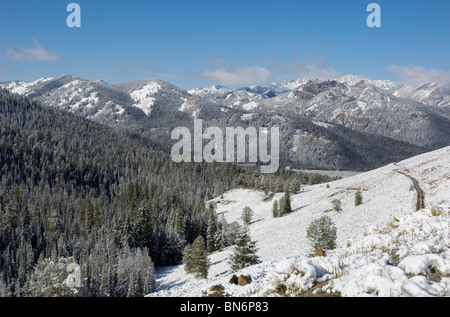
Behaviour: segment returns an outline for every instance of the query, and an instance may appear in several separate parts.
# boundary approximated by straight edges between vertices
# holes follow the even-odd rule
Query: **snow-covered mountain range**
[[[281,288],[288,296],[307,292],[314,295],[367,296],[450,296],[450,219],[450,89],[437,84],[408,86],[390,81],[375,81],[348,75],[337,80],[315,80],[305,79],[232,89],[216,86],[186,91],[160,79],[145,79],[114,85],[101,81],[93,81],[66,75],[53,78],[42,78],[33,82],[3,82],[0,87],[41,102],[46,105],[75,113],[101,123],[131,130],[169,144],[171,128],[178,126],[192,127],[193,118],[203,118],[205,126],[281,126],[282,160],[286,165],[297,163],[303,166],[330,169],[372,170],[327,184],[305,186],[291,198],[293,212],[281,218],[273,218],[271,210],[274,200],[281,199],[282,193],[266,196],[262,191],[235,189],[214,199],[218,214],[226,217],[228,223],[239,221],[244,207],[248,206],[254,210],[254,221],[249,225],[251,237],[256,243],[261,264],[247,268],[237,273],[251,276],[253,282],[243,287],[229,283],[231,276],[228,261],[232,247],[210,255],[211,265],[208,280],[197,280],[185,273],[182,265],[158,270],[158,292],[150,296],[206,296],[213,285],[220,285],[226,294],[233,296],[278,296]],[[336,225],[338,234],[338,249],[328,250],[326,257],[312,256],[306,237],[308,223],[323,215],[329,216]],[[363,193],[363,205],[353,205],[356,189]],[[332,211],[332,202],[336,198],[342,202],[342,212]],[[424,201],[418,202],[419,194],[425,196]]]
[[[13,81],[0,83],[0,87],[36,100],[46,105],[73,112],[99,122],[140,132],[166,144],[170,144],[170,131],[177,126],[192,127],[194,118],[202,118],[207,126],[256,126],[260,127],[281,126],[283,161],[285,165],[331,169],[347,169],[366,170],[430,150],[450,145],[450,88],[435,84],[416,86],[407,86],[387,80],[369,80],[350,75],[334,80],[322,80],[300,79],[234,89],[218,86],[199,88],[186,91],[160,79],[145,79],[113,85],[100,80],[92,81],[67,75],[62,75],[55,78],[42,78],[32,82]]]
[[[228,223],[241,222],[242,209],[248,205],[254,212],[253,220],[249,226],[249,232],[258,249],[257,254],[262,263],[231,273],[229,259],[234,247],[208,255],[211,263],[207,280],[199,280],[184,272],[183,265],[161,268],[157,273],[157,292],[148,296],[181,297],[202,297],[212,293],[211,287],[215,285],[223,289],[223,295],[239,297],[296,296],[304,294],[322,296],[363,296],[404,297],[450,296],[450,146],[371,171],[326,184],[306,186],[290,198],[293,212],[281,218],[272,218],[272,202],[281,198],[283,192],[269,198],[262,192],[244,189],[235,189],[213,200],[217,205],[218,216],[224,215]],[[313,256],[311,247],[305,237],[308,224],[326,214],[337,227],[337,249],[326,251],[326,256]],[[230,282],[233,274],[251,276],[252,283],[240,287]],[[339,212],[332,210],[332,199],[341,199],[343,211]],[[424,206],[417,211],[418,190],[424,191]],[[356,190],[362,191],[363,203],[355,207],[354,198]]]

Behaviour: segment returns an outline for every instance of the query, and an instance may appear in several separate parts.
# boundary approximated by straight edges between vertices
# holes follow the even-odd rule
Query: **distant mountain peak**
[[[102,79],[99,79],[94,82],[105,84],[109,84],[109,83]]]
[[[354,85],[360,82],[361,81],[367,80],[367,79],[356,75],[348,74],[350,75],[345,75],[337,79],[338,82],[348,84],[350,85]]]

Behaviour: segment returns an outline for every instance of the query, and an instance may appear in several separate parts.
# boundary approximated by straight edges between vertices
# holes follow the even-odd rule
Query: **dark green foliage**
[[[275,200],[273,204],[272,211],[273,218],[275,218],[279,217],[279,212],[280,214],[278,200]]]
[[[341,212],[342,210],[342,204],[340,200],[339,199],[335,199],[332,201],[333,209],[333,210],[337,212]]]
[[[254,213],[252,209],[249,207],[247,206],[243,208],[242,215],[242,219],[245,225],[248,225],[252,220],[252,219]]]
[[[206,247],[204,238],[202,236],[198,236],[194,241],[192,245],[186,246],[183,252],[183,260],[184,266],[186,273],[190,273],[194,274],[196,278],[206,279],[208,274],[209,266],[208,253]]]
[[[276,217],[283,217],[283,216],[292,212],[292,210],[290,198],[290,193],[287,191],[284,196],[280,199],[279,203],[277,203],[278,207],[278,210],[276,214]],[[274,218],[275,216],[275,210],[273,210]]]
[[[245,227],[243,231],[239,234],[235,244],[234,251],[230,258],[231,271],[237,271],[246,267],[260,263],[260,262],[256,253],[257,251],[255,242],[251,240],[247,227]]]
[[[322,216],[322,217],[311,222],[311,223],[307,229],[307,238],[311,245],[314,251],[321,250],[331,250],[336,247],[337,231],[336,227],[332,221],[328,216]]]
[[[173,265],[180,262],[185,245],[193,243],[198,236],[203,237],[211,251],[233,244],[239,231],[235,224],[218,225],[217,220],[204,202],[220,195],[237,184],[250,188],[257,188],[263,184],[266,191],[283,191],[283,184],[307,184],[311,175],[281,169],[273,175],[260,175],[258,167],[240,167],[234,164],[174,163],[170,157],[170,149],[139,134],[102,125],[64,111],[52,109],[23,97],[0,90],[0,293],[9,296],[27,296],[27,287],[37,264],[47,260],[72,258],[80,266],[83,283],[78,296],[140,296],[154,289],[153,266]],[[155,107],[155,114],[163,115],[164,107]],[[132,276],[126,274],[128,266],[137,272]],[[324,181],[332,180],[323,176]]]
[[[357,191],[355,194],[355,206],[358,206],[362,204],[363,203],[363,199],[361,191]]]
[[[25,290],[40,257],[42,261],[54,258],[73,258],[80,267],[84,281],[79,296],[141,296],[154,290],[152,267],[179,263],[185,243],[192,243],[199,234],[206,238],[210,214],[203,202],[232,188],[239,176],[245,174],[242,169],[231,164],[175,164],[170,157],[170,153],[165,147],[136,134],[104,126],[66,112],[47,108],[35,102],[0,90],[0,292],[9,296],[26,296]],[[127,265],[143,273],[126,277]],[[215,219],[209,234],[216,239],[217,227]],[[144,269],[142,263],[149,266]]]
[[[287,191],[285,194],[283,201],[284,205],[283,207],[284,211],[284,214],[290,214],[288,213],[292,212],[290,197],[290,193]]]

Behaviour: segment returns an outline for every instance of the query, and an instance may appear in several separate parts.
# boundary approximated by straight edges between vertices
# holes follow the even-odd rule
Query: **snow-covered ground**
[[[450,147],[448,147],[371,171],[326,184],[302,187],[301,191],[291,197],[292,213],[281,218],[273,218],[271,209],[275,199],[280,199],[284,194],[277,194],[270,200],[264,201],[266,197],[263,192],[244,189],[235,189],[214,200],[217,204],[217,212],[224,215],[229,224],[240,219],[243,208],[248,205],[254,212],[253,220],[249,227],[252,240],[256,242],[260,264],[246,268],[239,272],[230,272],[228,260],[233,248],[210,254],[209,280],[197,280],[191,275],[185,274],[183,265],[157,269],[157,292],[149,296],[197,297],[206,295],[212,285],[221,285],[229,296],[279,296],[280,288],[288,295],[298,295],[307,290],[315,294],[337,294],[341,296],[450,296]],[[310,222],[324,215],[330,217],[337,227],[337,249],[328,251],[325,257],[309,257],[312,250],[306,238],[306,230]],[[425,194],[425,208],[416,212],[417,193],[410,178],[405,175],[415,178]],[[238,286],[228,282],[233,274],[251,275],[252,283],[246,286]],[[356,190],[362,190],[363,204],[355,208],[354,197]],[[332,211],[332,202],[335,198],[342,201],[342,212]]]

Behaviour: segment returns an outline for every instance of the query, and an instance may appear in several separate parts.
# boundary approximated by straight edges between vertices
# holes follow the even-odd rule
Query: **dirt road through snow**
[[[405,172],[399,171],[395,171],[409,178],[413,183],[415,189],[417,193],[417,198],[416,211],[418,211],[424,208],[425,208],[425,196],[424,192],[420,186],[418,181],[413,177],[412,176],[405,173]]]

